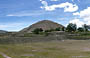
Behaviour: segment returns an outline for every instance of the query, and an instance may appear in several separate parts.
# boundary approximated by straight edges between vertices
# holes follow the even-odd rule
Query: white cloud
[[[50,15],[48,14],[54,14],[54,12],[50,12],[41,10],[35,11],[29,11],[25,10],[27,11],[23,11],[12,13],[8,14],[5,16],[13,17],[13,16],[17,17],[30,16],[35,16],[46,15],[44,14],[48,15],[46,14]]]
[[[68,18],[58,18],[58,20],[66,20]]]
[[[0,30],[5,30],[12,31],[18,31],[22,29],[20,28],[26,24],[23,23],[9,23],[5,24],[7,23],[2,24],[4,23],[0,24]],[[9,29],[10,30],[8,30],[8,29]]]
[[[64,2],[66,3],[62,3],[55,5],[48,6],[48,4],[42,4],[45,6],[41,6],[41,8],[46,10],[47,11],[53,11],[57,9],[58,8],[64,8],[64,12],[73,12],[78,10],[78,6],[75,4],[70,3],[68,2]],[[47,2],[46,1],[46,3],[47,3]]]
[[[8,26],[4,25],[0,25],[0,29],[6,28]]]
[[[37,11],[31,11],[33,12],[29,11],[24,11],[13,13],[5,15],[8,16],[14,16],[18,17],[29,16],[38,16],[44,14],[49,14],[49,12],[39,11],[41,10]]]
[[[82,27],[83,24],[84,26],[84,22],[83,22],[78,19],[74,19],[72,20],[68,23],[72,23],[77,25],[77,27]]]
[[[79,15],[80,17],[81,18],[86,22],[88,23],[85,23],[90,25],[90,7],[88,7],[88,8],[83,10],[79,12],[73,13],[73,15]]]
[[[41,15],[41,13],[35,14],[36,13],[31,14],[33,13],[27,13],[21,14],[23,13],[18,13],[16,14],[8,14],[5,16],[17,16],[18,17],[29,16]]]
[[[18,17],[29,16],[41,15],[43,13],[35,13],[37,14],[33,13],[15,13],[13,14],[8,14],[5,16],[17,16]]]
[[[75,12],[77,13],[73,13],[73,15],[79,15],[79,12]]]
[[[49,5],[48,4],[46,1],[42,0],[40,0],[41,2],[44,6],[44,7]]]
[[[12,23],[10,24],[0,24],[0,28],[2,28],[13,27],[22,25],[22,23]]]

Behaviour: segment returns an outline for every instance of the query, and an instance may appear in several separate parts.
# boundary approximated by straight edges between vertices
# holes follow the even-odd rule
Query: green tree
[[[77,29],[79,32],[83,32],[84,30],[84,28],[80,27]]]
[[[69,32],[74,32],[78,29],[77,28],[76,24],[71,23],[70,22],[67,26],[66,30]]]
[[[85,32],[88,31],[88,27],[85,23],[83,26]]]

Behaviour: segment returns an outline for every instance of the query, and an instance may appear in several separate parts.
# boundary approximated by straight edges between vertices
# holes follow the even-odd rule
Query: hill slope
[[[6,33],[8,31],[0,30],[0,33]]]

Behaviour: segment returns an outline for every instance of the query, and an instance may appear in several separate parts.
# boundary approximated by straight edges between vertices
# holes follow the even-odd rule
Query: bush
[[[62,31],[65,31],[65,27],[62,27]]]
[[[42,28],[37,28],[32,31],[34,34],[40,34],[38,33],[43,32],[43,29]]]
[[[51,32],[56,30],[53,29],[49,29],[51,30],[45,30],[45,32]]]
[[[60,31],[62,29],[59,27],[54,30],[56,31]]]

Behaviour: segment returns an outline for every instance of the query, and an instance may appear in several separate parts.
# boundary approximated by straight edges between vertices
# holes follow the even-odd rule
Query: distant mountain
[[[0,33],[6,33],[8,31],[0,30]]]
[[[41,29],[46,30],[55,29],[59,27],[61,28],[64,27],[64,26],[55,22],[48,20],[42,20],[44,21],[40,21],[34,24],[33,24],[30,26],[26,28],[25,28],[19,32],[23,32],[32,33],[30,32],[37,28],[43,28]]]

